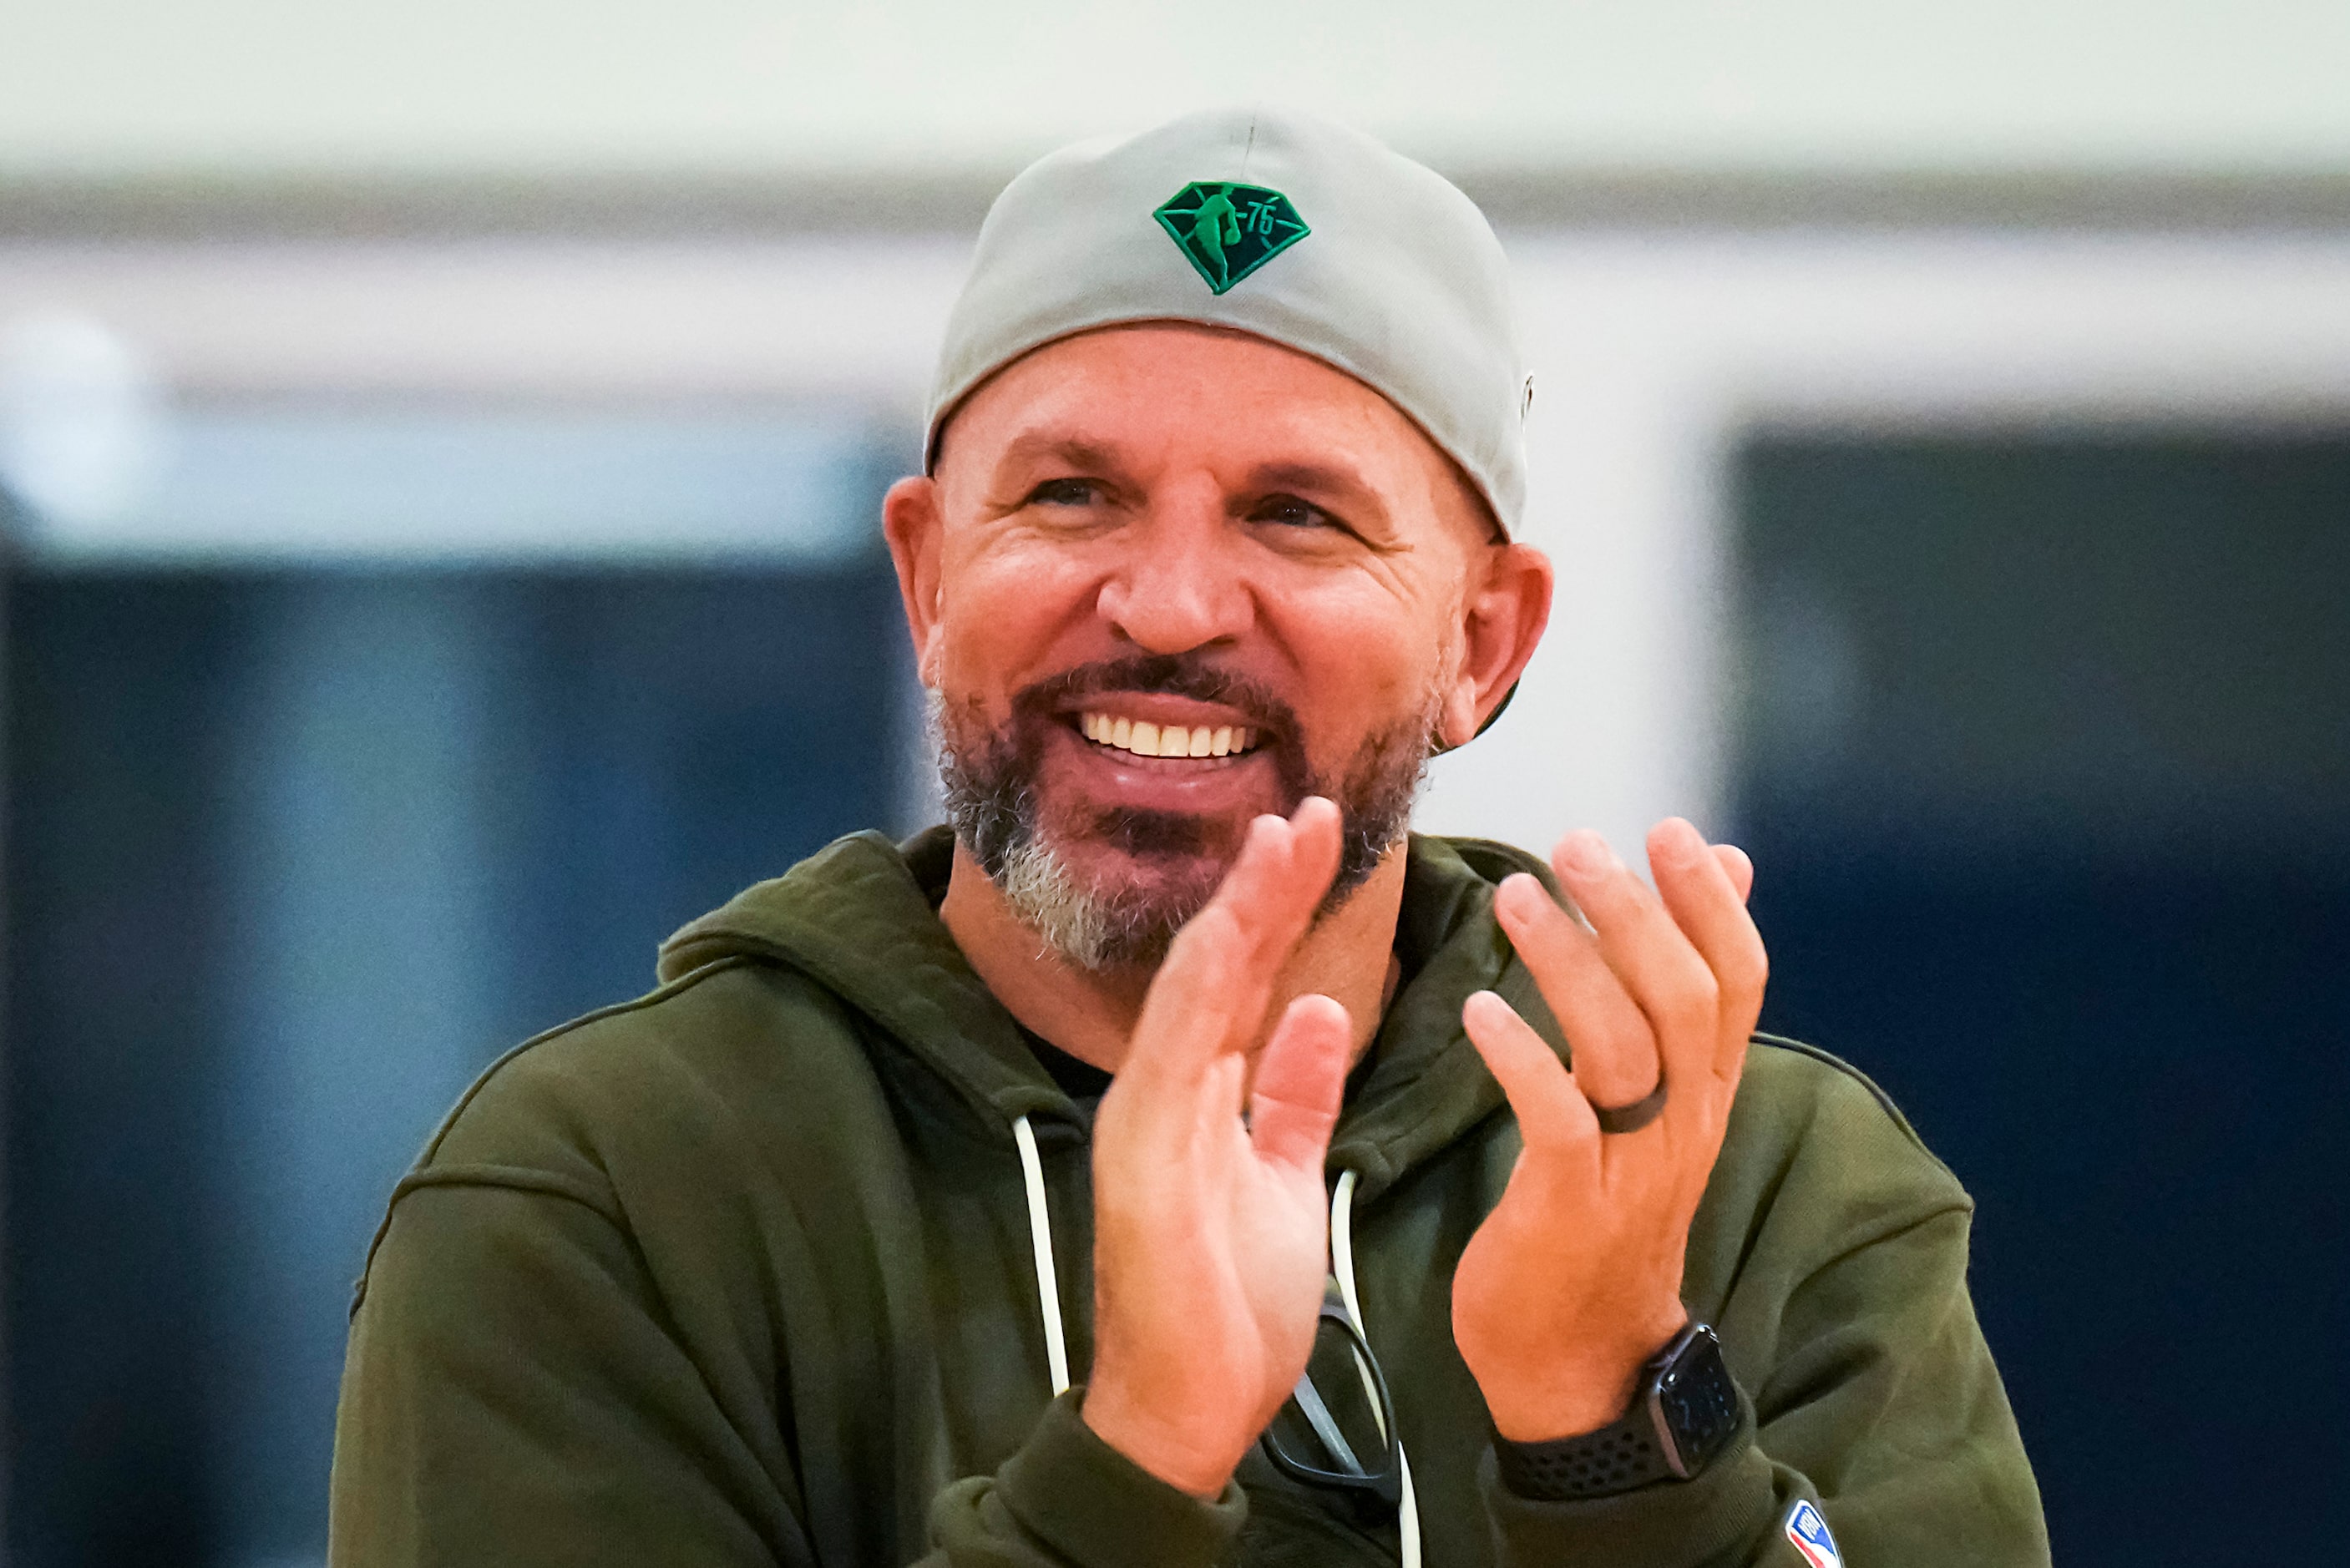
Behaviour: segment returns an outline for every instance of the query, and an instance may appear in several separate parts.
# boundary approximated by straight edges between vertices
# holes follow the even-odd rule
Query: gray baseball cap
[[[1523,419],[1532,393],[1515,337],[1503,249],[1477,206],[1443,178],[1361,133],[1325,119],[1285,110],[1239,108],[1191,114],[1126,140],[1084,142],[1047,155],[1019,174],[996,199],[982,228],[971,272],[951,316],[929,407],[926,453],[934,461],[942,425],[962,399],[996,370],[1045,343],[1097,327],[1155,319],[1236,328],[1312,355],[1367,382],[1415,421],[1479,487],[1505,534],[1518,528],[1524,501]]]

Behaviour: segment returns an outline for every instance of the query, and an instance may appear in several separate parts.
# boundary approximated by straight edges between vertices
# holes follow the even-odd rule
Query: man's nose
[[[1243,542],[1217,502],[1156,508],[1142,525],[1128,531],[1128,550],[1099,590],[1098,610],[1116,633],[1150,653],[1172,655],[1241,636],[1253,620],[1253,599],[1243,577]]]

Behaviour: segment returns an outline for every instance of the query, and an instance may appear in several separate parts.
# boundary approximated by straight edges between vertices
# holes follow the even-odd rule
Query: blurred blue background
[[[2309,0],[2189,5],[1577,4],[947,6],[440,0],[374,14],[271,0],[0,9],[0,655],[5,1002],[0,1005],[0,1540],[12,1564],[317,1564],[348,1292],[389,1188],[465,1082],[524,1036],[645,988],[667,931],[846,830],[921,826],[935,805],[876,505],[910,461],[927,361],[986,200],[1026,158],[1064,140],[1252,95],[1342,113],[1460,180],[1503,233],[1536,380],[1528,535],[1561,563],[1561,611],[1508,721],[1435,770],[1421,825],[1546,845],[1586,823],[1625,843],[1669,811],[1749,845],[1775,972],[1764,1024],[1834,1049],[1877,1077],[1980,1199],[1973,1283],[2068,1565],[2326,1558],[2350,1526],[2330,1474],[2345,1451],[2343,978],[2350,970],[2350,10]]]
[[[868,526],[885,470],[864,431],[812,432],[780,420],[279,418],[190,421],[173,506],[192,514],[234,497],[248,518],[282,506],[330,521],[349,510],[530,508],[561,534],[586,535],[617,504],[684,532],[725,524],[760,545],[693,563],[260,566],[89,565],[17,573],[9,586],[9,1234],[13,1550],[24,1563],[303,1562],[320,1554],[325,1462],[355,1257],[421,1138],[499,1046],[650,985],[651,948],[667,931],[842,832],[893,822],[906,704],[891,577]]]

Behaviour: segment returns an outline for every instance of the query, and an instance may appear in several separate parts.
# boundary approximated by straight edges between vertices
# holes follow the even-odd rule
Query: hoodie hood
[[[661,948],[659,977],[666,982],[720,961],[764,961],[795,969],[830,990],[922,1062],[969,1105],[991,1137],[1012,1142],[1011,1124],[1028,1116],[1042,1140],[1077,1141],[1085,1136],[1084,1116],[1037,1064],[1015,1022],[971,968],[933,909],[952,865],[952,833],[938,826],[898,846],[878,833],[853,834],[681,929]],[[1360,1200],[1368,1200],[1504,1105],[1504,1097],[1461,1029],[1461,1004],[1480,988],[1499,992],[1564,1055],[1556,1023],[1491,914],[1492,888],[1508,875],[1526,870],[1551,885],[1549,868],[1523,851],[1486,841],[1412,836],[1396,942],[1406,973],[1370,1048],[1370,1068],[1349,1097],[1331,1142],[1329,1168],[1356,1170]]]

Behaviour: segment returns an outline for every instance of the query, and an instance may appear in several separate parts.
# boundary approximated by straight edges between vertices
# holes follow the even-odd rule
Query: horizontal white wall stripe
[[[1787,423],[1856,430],[2325,423],[2350,421],[2350,240],[2315,236],[1617,234],[1510,233],[1530,361],[1536,370],[1529,535],[1560,562],[1560,610],[1512,713],[1479,742],[1437,763],[1422,823],[1544,846],[1566,826],[1590,823],[1626,845],[1667,811],[1709,820],[1720,809],[1724,459],[1742,430]],[[63,309],[102,322],[153,361],[166,385],[194,398],[438,397],[637,405],[771,400],[910,425],[968,240],[920,235],[690,245],[557,244],[0,245],[0,323]]]

